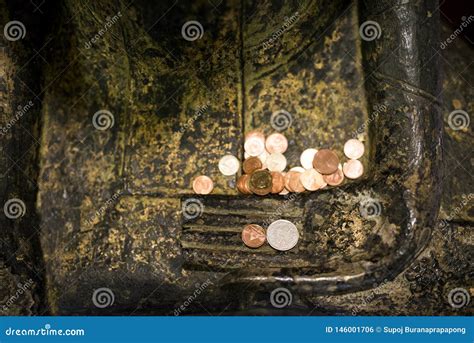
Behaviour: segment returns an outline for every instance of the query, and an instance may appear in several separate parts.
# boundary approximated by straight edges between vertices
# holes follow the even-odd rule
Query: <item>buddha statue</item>
[[[3,160],[5,201],[18,198],[25,206],[21,217],[1,219],[17,235],[5,234],[0,280],[8,280],[11,285],[33,278],[20,313],[61,315],[160,314],[169,315],[216,314],[436,314],[454,311],[445,298],[450,288],[468,286],[462,278],[469,266],[453,272],[450,257],[431,254],[445,244],[439,230],[439,219],[473,221],[467,206],[453,215],[453,200],[468,196],[473,186],[462,188],[462,177],[446,179],[442,156],[456,156],[472,142],[471,128],[452,131],[442,121],[453,110],[472,108],[472,88],[462,87],[473,79],[457,80],[463,68],[457,65],[442,79],[443,58],[470,59],[462,55],[462,39],[441,55],[439,9],[436,1],[282,1],[94,1],[87,3],[65,0],[59,4],[31,5],[26,14],[11,2],[2,15],[8,22],[19,13],[26,30],[26,38],[8,42],[5,58],[3,119],[10,123],[17,107],[33,102],[30,109],[2,136],[4,149],[13,157]],[[366,153],[361,159],[365,170],[363,178],[315,192],[286,196],[241,195],[236,189],[236,177],[219,174],[218,160],[227,153],[244,160],[243,137],[252,130],[283,133],[288,139],[287,161],[290,166],[298,165],[301,152],[308,148],[331,148],[342,153],[344,142],[353,137],[364,142]],[[245,223],[263,223],[271,218],[292,220],[301,235],[297,247],[285,253],[265,246],[257,250],[244,247],[239,236]],[[419,278],[431,279],[440,300],[424,305],[415,301],[424,294],[415,292]],[[203,173],[215,182],[211,195],[193,195],[192,180]],[[451,285],[443,276],[413,273],[413,268],[456,273],[459,283]],[[183,206],[193,200],[199,204],[197,216],[183,217]],[[455,251],[458,261],[468,261],[467,250],[460,241]],[[376,292],[382,297],[361,308],[361,301]],[[416,299],[410,308],[404,304],[407,296]],[[370,216],[361,215],[361,207],[369,207]],[[13,303],[4,313],[17,313]]]

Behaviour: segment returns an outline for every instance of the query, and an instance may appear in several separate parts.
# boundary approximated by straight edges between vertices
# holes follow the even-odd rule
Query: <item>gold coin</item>
[[[272,189],[272,177],[269,171],[265,170],[258,170],[253,172],[250,176],[249,183],[249,187],[252,192],[258,195],[266,195],[270,193]]]

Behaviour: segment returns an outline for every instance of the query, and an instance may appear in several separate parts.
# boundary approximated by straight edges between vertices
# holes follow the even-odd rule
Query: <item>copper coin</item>
[[[253,172],[250,176],[249,183],[249,187],[252,192],[258,195],[266,195],[270,193],[272,188],[272,177],[269,171],[265,170],[258,170]]]
[[[364,153],[364,144],[360,141],[357,139],[350,139],[345,143],[344,148],[344,154],[350,159],[359,159]]]
[[[363,166],[361,162],[358,160],[352,159],[343,164],[343,171],[345,176],[350,179],[356,179],[360,177],[363,173]]]
[[[242,240],[244,244],[251,248],[256,248],[260,247],[265,243],[266,239],[266,234],[264,229],[260,226],[256,224],[250,224],[245,226],[242,232]]]
[[[274,133],[270,135],[267,138],[265,143],[266,149],[270,154],[273,153],[283,153],[287,150],[288,146],[288,142],[286,138],[283,134],[279,133]]]
[[[337,155],[332,150],[326,149],[320,149],[316,154],[313,161],[313,165],[316,170],[320,173],[325,175],[332,174],[337,171],[339,163],[339,159]]]
[[[279,172],[271,172],[272,180],[272,186],[271,193],[275,194],[279,193],[283,191],[285,187],[285,180],[283,174]]]
[[[265,137],[263,133],[259,131],[254,131],[250,132],[245,136],[244,149],[247,154],[251,156],[258,156],[264,152],[265,150]]]
[[[305,170],[305,172],[301,174],[300,180],[305,189],[309,191],[315,191],[325,186],[327,184],[324,180],[322,175],[317,171],[315,169],[311,168],[312,169]]]
[[[243,162],[243,169],[244,173],[249,174],[256,170],[261,169],[263,166],[263,164],[259,157],[258,157],[252,156],[254,157],[250,157]]]
[[[211,193],[214,187],[213,181],[207,176],[203,175],[202,175],[195,178],[192,185],[193,189],[196,194],[203,194],[203,195]]]
[[[300,193],[305,191],[306,190],[302,183],[301,182],[301,177],[302,173],[300,172],[295,172],[290,179],[290,186],[295,192]]]
[[[305,189],[301,182],[300,178],[301,176],[301,172],[294,171],[290,171],[286,174],[285,181],[287,181],[285,185],[290,191],[299,193],[305,191]]]
[[[266,160],[266,164],[267,168],[271,171],[281,172],[285,169],[287,165],[287,161],[285,156],[281,153],[273,153],[268,156]]]
[[[289,190],[286,187],[286,175],[287,173],[285,172],[283,172],[281,173],[284,179],[284,185],[285,185],[283,189],[279,194],[280,195],[285,195],[289,194]]]
[[[294,192],[294,191],[290,186],[290,181],[293,173],[295,173],[297,172],[289,171],[284,175],[285,181],[285,188],[290,192]]]
[[[256,137],[264,141],[265,141],[265,136],[263,132],[259,130],[253,130],[245,134],[245,140]]]
[[[326,183],[332,186],[337,186],[341,184],[343,182],[344,178],[344,174],[342,170],[342,167],[339,167],[335,173],[328,175],[323,175],[323,178]]]
[[[239,191],[244,194],[252,194],[252,193],[249,188],[248,183],[250,176],[250,175],[245,174],[243,175],[242,175],[238,178],[236,186]]]

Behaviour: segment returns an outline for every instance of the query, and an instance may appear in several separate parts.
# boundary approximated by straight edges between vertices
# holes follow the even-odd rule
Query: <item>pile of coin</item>
[[[289,221],[280,219],[271,223],[266,230],[259,225],[255,224],[250,224],[245,226],[242,232],[242,240],[244,244],[251,248],[259,248],[267,241],[270,246],[276,250],[281,251],[288,251],[295,247],[299,239],[299,233],[295,225]]]
[[[245,136],[244,149],[244,160],[242,164],[242,174],[238,177],[236,186],[241,194],[254,194],[262,196],[269,194],[276,194],[285,195],[291,192],[315,191],[330,186],[337,186],[343,183],[345,177],[349,179],[358,179],[363,173],[363,166],[359,159],[364,153],[364,144],[356,139],[349,139],[344,146],[344,153],[348,160],[342,164],[336,152],[330,149],[321,149],[309,148],[303,151],[300,157],[301,166],[296,166],[286,171],[288,161],[284,155],[288,147],[288,141],[282,133],[273,133],[267,137],[260,131],[252,131]],[[232,155],[225,155],[220,160],[218,166],[221,173],[226,176],[236,175],[241,170],[241,164],[238,158]],[[193,189],[198,194],[209,194],[213,188],[213,181],[207,176],[201,175],[194,180]]]
[[[285,195],[291,192],[315,191],[330,186],[337,186],[342,184],[345,178],[356,179],[363,175],[363,164],[358,160],[364,155],[364,144],[356,139],[351,139],[346,142],[343,149],[347,160],[342,165],[337,153],[330,149],[321,149],[309,148],[303,151],[300,157],[301,166],[295,166],[286,171],[287,167],[287,160],[284,154],[288,147],[288,141],[282,133],[272,133],[267,137],[260,131],[252,131],[245,136],[244,147],[244,160],[241,167],[240,159],[232,155],[226,155],[221,158],[218,165],[219,171],[226,176],[232,176],[238,174],[242,169],[242,174],[238,177],[236,186],[241,194],[254,194],[262,196],[269,194],[276,194]],[[289,221],[280,219],[275,221],[268,226],[267,230],[256,224],[249,224],[244,227],[241,236],[245,245],[251,248],[260,248],[266,241],[273,248],[279,251],[286,251],[295,247],[299,238],[299,234],[295,225]],[[212,179],[205,175],[200,175],[193,180],[193,188],[196,194],[210,194],[214,187]]]

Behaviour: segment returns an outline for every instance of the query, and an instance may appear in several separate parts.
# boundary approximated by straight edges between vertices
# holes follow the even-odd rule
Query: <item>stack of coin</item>
[[[293,192],[315,191],[330,186],[338,186],[342,184],[345,176],[350,179],[355,179],[361,176],[363,172],[362,164],[358,160],[364,152],[363,143],[357,140],[349,140],[344,147],[345,154],[349,159],[343,166],[336,152],[329,149],[318,149],[311,148],[304,150],[300,157],[301,166],[294,167],[286,171],[287,161],[284,154],[288,147],[288,141],[282,133],[274,133],[266,138],[262,132],[253,131],[247,134],[244,146],[245,152],[243,166],[243,173],[237,181],[237,189],[244,194],[250,194],[265,195],[270,193],[283,195]],[[268,176],[266,169],[270,172]],[[259,179],[260,184],[256,185]],[[272,186],[270,187],[270,178]]]
[[[235,176],[241,168],[243,173],[237,178],[236,186],[241,194],[254,194],[262,196],[270,194],[286,195],[290,192],[316,191],[327,186],[339,186],[344,182],[344,178],[357,179],[363,174],[363,165],[359,160],[364,153],[364,144],[356,139],[349,139],[344,146],[344,153],[348,160],[342,164],[337,153],[330,149],[321,149],[309,148],[303,151],[300,157],[301,166],[292,167],[287,171],[287,160],[284,154],[288,147],[288,141],[282,133],[273,133],[266,137],[263,132],[255,130],[246,134],[244,144],[244,160],[241,167],[240,161],[234,155],[226,155],[221,158],[218,166],[221,173],[226,176]],[[201,176],[193,181],[193,188],[197,194],[209,194],[213,187],[212,180],[206,176]]]
[[[244,194],[255,194],[263,196],[269,194],[278,194],[284,191],[285,187],[285,176],[283,172],[287,165],[287,161],[283,153],[288,149],[288,142],[285,136],[280,133],[274,133],[266,137],[261,131],[251,131],[245,137],[244,148],[245,152],[244,155],[245,159],[242,166],[243,174],[237,179],[237,189]]]
[[[345,143],[344,148],[344,154],[350,159],[343,165],[343,171],[346,177],[350,179],[356,179],[360,177],[363,173],[364,169],[362,163],[357,159],[361,158],[364,153],[365,149],[363,143],[356,139],[350,139]]]

